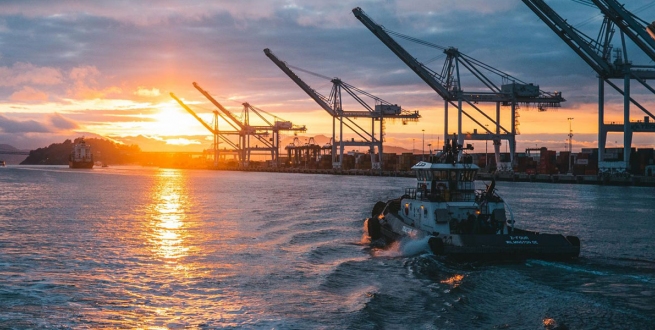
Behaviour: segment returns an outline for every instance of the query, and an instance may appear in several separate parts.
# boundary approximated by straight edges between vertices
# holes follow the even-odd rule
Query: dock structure
[[[493,180],[507,182],[545,183],[560,184],[582,184],[616,186],[624,186],[655,187],[655,176],[634,176],[612,177],[592,175],[550,174],[505,173],[481,173],[477,174],[477,180],[489,181]],[[294,168],[273,168],[269,167],[255,168],[243,168],[234,167],[223,169],[225,170],[278,173],[289,173],[319,175],[336,175],[359,176],[384,177],[402,177],[412,178],[417,175],[412,171],[384,170],[366,170],[354,169],[350,170],[336,169]]]
[[[646,83],[648,79],[655,79],[655,65],[636,65],[629,60],[625,40],[626,35],[651,61],[655,61],[655,41],[650,36],[647,29],[648,23],[629,11],[615,0],[590,0],[601,12],[603,19],[596,39],[590,37],[570,24],[542,0],[522,0],[541,20],[596,72],[598,79],[598,155],[599,171],[610,175],[621,174],[629,170],[632,138],[634,132],[655,133],[655,115],[630,96],[632,80],[642,85],[648,92],[655,94],[655,88]],[[605,114],[605,84],[623,96],[623,123],[606,123],[604,118]],[[606,159],[607,132],[624,132],[624,157],[622,161],[614,159]],[[631,104],[645,113],[644,121],[633,121],[630,117]],[[616,28],[620,29],[620,47],[616,47],[612,44]]]
[[[322,167],[320,163],[327,157],[331,158],[332,143],[331,142],[322,146],[315,143],[315,138],[311,137],[305,144],[301,143],[299,138],[295,137],[292,143],[291,143],[285,147],[287,152],[288,166],[293,167],[317,168]]]

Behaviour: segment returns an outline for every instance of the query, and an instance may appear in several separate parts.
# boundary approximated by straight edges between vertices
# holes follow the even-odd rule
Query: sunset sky
[[[519,0],[323,1],[253,0],[237,1],[122,1],[3,1],[0,12],[0,144],[9,144],[21,149],[33,149],[80,136],[102,136],[129,144],[136,143],[144,150],[200,150],[211,147],[211,135],[168,95],[173,92],[210,123],[213,107],[191,84],[196,82],[233,113],[241,114],[243,101],[308,128],[306,136],[331,135],[331,118],[262,53],[265,47],[290,64],[328,77],[336,77],[408,110],[419,110],[423,118],[416,124],[387,123],[386,144],[411,148],[413,139],[418,150],[424,129],[426,143],[435,143],[443,131],[443,100],[354,17],[351,10],[359,5],[372,19],[393,31],[444,46],[453,46],[468,55],[548,91],[561,91],[566,100],[561,109],[544,112],[524,108],[520,113],[518,149],[537,145],[563,150],[570,125],[566,118],[573,117],[574,149],[597,146],[597,79],[595,73]],[[568,22],[595,38],[602,19],[599,10],[570,0],[556,0],[547,2]],[[398,40],[414,57],[440,72],[444,58],[442,51]],[[622,122],[622,97],[607,87],[606,121]],[[633,0],[625,6],[646,21],[655,21],[655,1]],[[331,81],[298,71],[298,75],[323,95],[329,94]],[[654,97],[633,84],[633,97],[653,112]],[[629,56],[634,64],[654,65],[629,41]],[[633,144],[637,147],[655,146],[655,135],[635,134]],[[622,133],[608,137],[608,148],[622,144]],[[450,131],[456,130],[456,113],[450,109]],[[633,106],[631,120],[643,119],[644,114]],[[463,85],[475,91],[479,84],[462,78]],[[345,110],[363,110],[347,99]],[[464,131],[471,131],[476,126],[469,120],[464,121]],[[508,111],[503,112],[505,126],[509,126]]]

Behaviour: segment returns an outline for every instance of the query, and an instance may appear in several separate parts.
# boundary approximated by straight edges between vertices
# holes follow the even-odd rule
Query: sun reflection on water
[[[187,197],[185,178],[179,170],[171,169],[162,169],[157,176],[157,181],[151,194],[152,198],[151,211],[151,228],[154,232],[150,240],[154,249],[154,253],[161,258],[169,262],[174,262],[181,258],[186,256],[189,250],[185,243],[187,232],[185,228],[186,212],[190,207]]]

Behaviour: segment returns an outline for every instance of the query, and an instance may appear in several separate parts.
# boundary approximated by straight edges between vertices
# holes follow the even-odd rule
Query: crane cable
[[[649,23],[637,16],[636,13],[640,12],[649,8],[655,5],[655,1],[651,1],[651,2],[640,7],[630,12],[626,10],[633,18],[639,21],[644,25],[648,25]],[[576,28],[582,27],[590,22],[603,15],[602,12],[581,22],[575,25]],[[574,2],[587,6],[594,8],[598,8],[595,4],[589,0],[571,0]]]
[[[523,81],[489,65],[484,63],[469,56],[463,53],[459,52],[460,55],[468,60],[473,63],[477,64],[479,67],[484,69],[501,77],[509,80],[513,80],[520,83],[524,83]],[[447,50],[448,48],[433,43],[392,31],[386,28],[382,27],[387,33],[409,41],[429,47],[438,49],[443,50]],[[430,59],[427,63],[432,62],[444,56],[442,55],[435,57]]]

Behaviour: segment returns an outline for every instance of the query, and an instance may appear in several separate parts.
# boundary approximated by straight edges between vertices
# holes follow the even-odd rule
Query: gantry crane
[[[634,21],[636,17],[612,0],[592,1],[605,15],[596,39],[591,38],[571,25],[542,0],[522,0],[529,8],[591,67],[598,74],[598,152],[599,172],[623,172],[629,169],[632,137],[633,132],[655,132],[655,124],[650,122],[650,118],[655,119],[652,113],[630,96],[631,80],[636,80],[650,92],[655,94],[655,89],[648,84],[646,80],[655,78],[655,66],[635,65],[629,61],[624,35],[628,35],[650,58],[653,47],[653,42],[644,37],[638,30]],[[605,124],[604,119],[605,88],[606,83],[623,96],[624,124]],[[604,158],[607,132],[624,132],[624,157],[623,162],[607,162]],[[633,104],[647,115],[644,122],[630,122],[630,104]],[[621,30],[621,48],[614,50],[615,56],[612,60],[613,45],[611,44],[615,31],[615,21]],[[623,88],[621,88],[610,79],[623,79]]]
[[[604,16],[610,20],[626,35],[647,55],[649,56],[651,60],[655,61],[655,40],[651,38],[648,32],[647,27],[649,23],[643,20],[624,8],[624,5],[619,4],[616,0],[587,0],[586,3],[593,3],[596,7],[600,9]]]
[[[266,139],[267,135],[247,134],[245,142],[246,154],[246,158],[249,162],[252,153],[258,151],[269,152],[275,165],[279,167],[280,131],[303,132],[307,130],[305,126],[294,125],[291,121],[287,121],[245,102],[243,105],[242,119],[249,132],[256,132],[271,133],[272,137]],[[250,112],[255,114],[265,125],[252,125],[250,119]],[[254,137],[258,142],[263,143],[261,147],[258,145],[252,146],[250,137]],[[267,119],[266,116],[272,117],[272,120]]]
[[[341,168],[345,146],[362,146],[369,147],[373,169],[382,169],[384,126],[383,122],[385,118],[400,119],[404,121],[417,121],[420,116],[418,111],[411,112],[403,109],[396,104],[392,104],[384,100],[345,82],[338,78],[330,78],[299,68],[294,68],[329,80],[333,83],[329,98],[324,96],[312,88],[295,74],[287,64],[279,59],[267,48],[264,52],[277,66],[327,112],[332,116],[332,158],[333,168]],[[367,110],[364,111],[344,111],[342,101],[342,90],[348,94]],[[344,125],[364,141],[345,141],[343,136],[344,132]],[[357,118],[369,118],[371,122],[370,132],[363,128],[354,121]],[[374,106],[369,105],[361,96],[372,98],[375,102]],[[379,121],[379,136],[375,132],[375,121]],[[337,143],[336,122],[339,121],[339,138]],[[375,147],[378,148],[379,160],[375,161]],[[339,143],[339,151],[338,158],[336,147]]]
[[[213,113],[213,125],[209,125],[201,118],[190,108],[172,93],[169,95],[174,99],[188,112],[206,128],[213,134],[213,142],[212,147],[213,159],[213,163],[214,167],[218,167],[219,155],[220,157],[219,144],[219,139],[222,140],[232,148],[238,151],[238,145],[234,144],[234,143],[224,135],[237,135],[240,133],[237,131],[220,131],[218,125],[218,119],[220,115],[218,111],[214,110]]]
[[[458,144],[463,145],[464,139],[471,140],[494,140],[496,164],[500,164],[500,140],[507,140],[510,148],[510,164],[507,169],[511,170],[515,162],[514,157],[516,149],[516,136],[518,132],[517,110],[520,104],[535,104],[542,111],[550,107],[559,107],[561,102],[565,101],[559,92],[548,93],[540,90],[538,85],[526,83],[510,75],[460,52],[457,48],[440,46],[395,32],[388,30],[368,17],[360,7],[353,9],[354,16],[358,19],[395,54],[426,83],[444,99],[444,142],[448,141],[449,137],[448,128],[448,108],[450,104],[458,110],[457,127]],[[441,72],[435,72],[409,54],[391,35],[441,50],[447,55]],[[465,92],[462,87],[460,69],[466,69],[490,92]],[[481,128],[486,134],[478,134],[477,129],[471,134],[462,134],[462,115],[466,116]],[[490,130],[478,120],[462,109],[464,102],[495,126],[495,133]],[[500,105],[511,107],[511,126],[509,130],[500,125]],[[476,104],[480,102],[496,103],[496,116],[495,120],[483,112]],[[484,74],[485,71],[500,77],[502,83],[495,82]]]
[[[289,121],[282,120],[278,117],[255,107],[246,102],[242,104],[243,108],[242,118],[238,118],[231,112],[224,107],[194,81],[193,86],[221,111],[214,110],[214,128],[208,125],[200,118],[194,112],[171,93],[171,96],[178,101],[178,103],[190,113],[214,134],[214,140],[216,141],[220,138],[231,146],[237,152],[240,166],[245,166],[249,165],[252,154],[263,151],[269,153],[274,165],[279,165],[279,152],[280,132],[284,131],[305,132],[307,127],[295,125]],[[219,116],[232,127],[235,131],[218,131],[218,118]],[[254,112],[266,125],[250,125],[250,112]],[[217,164],[218,158],[218,143],[214,142],[215,164]],[[223,135],[234,135],[238,136],[238,142],[235,143]],[[273,117],[273,122],[269,121],[263,114]],[[253,147],[251,143],[251,138],[254,138],[257,144]]]

